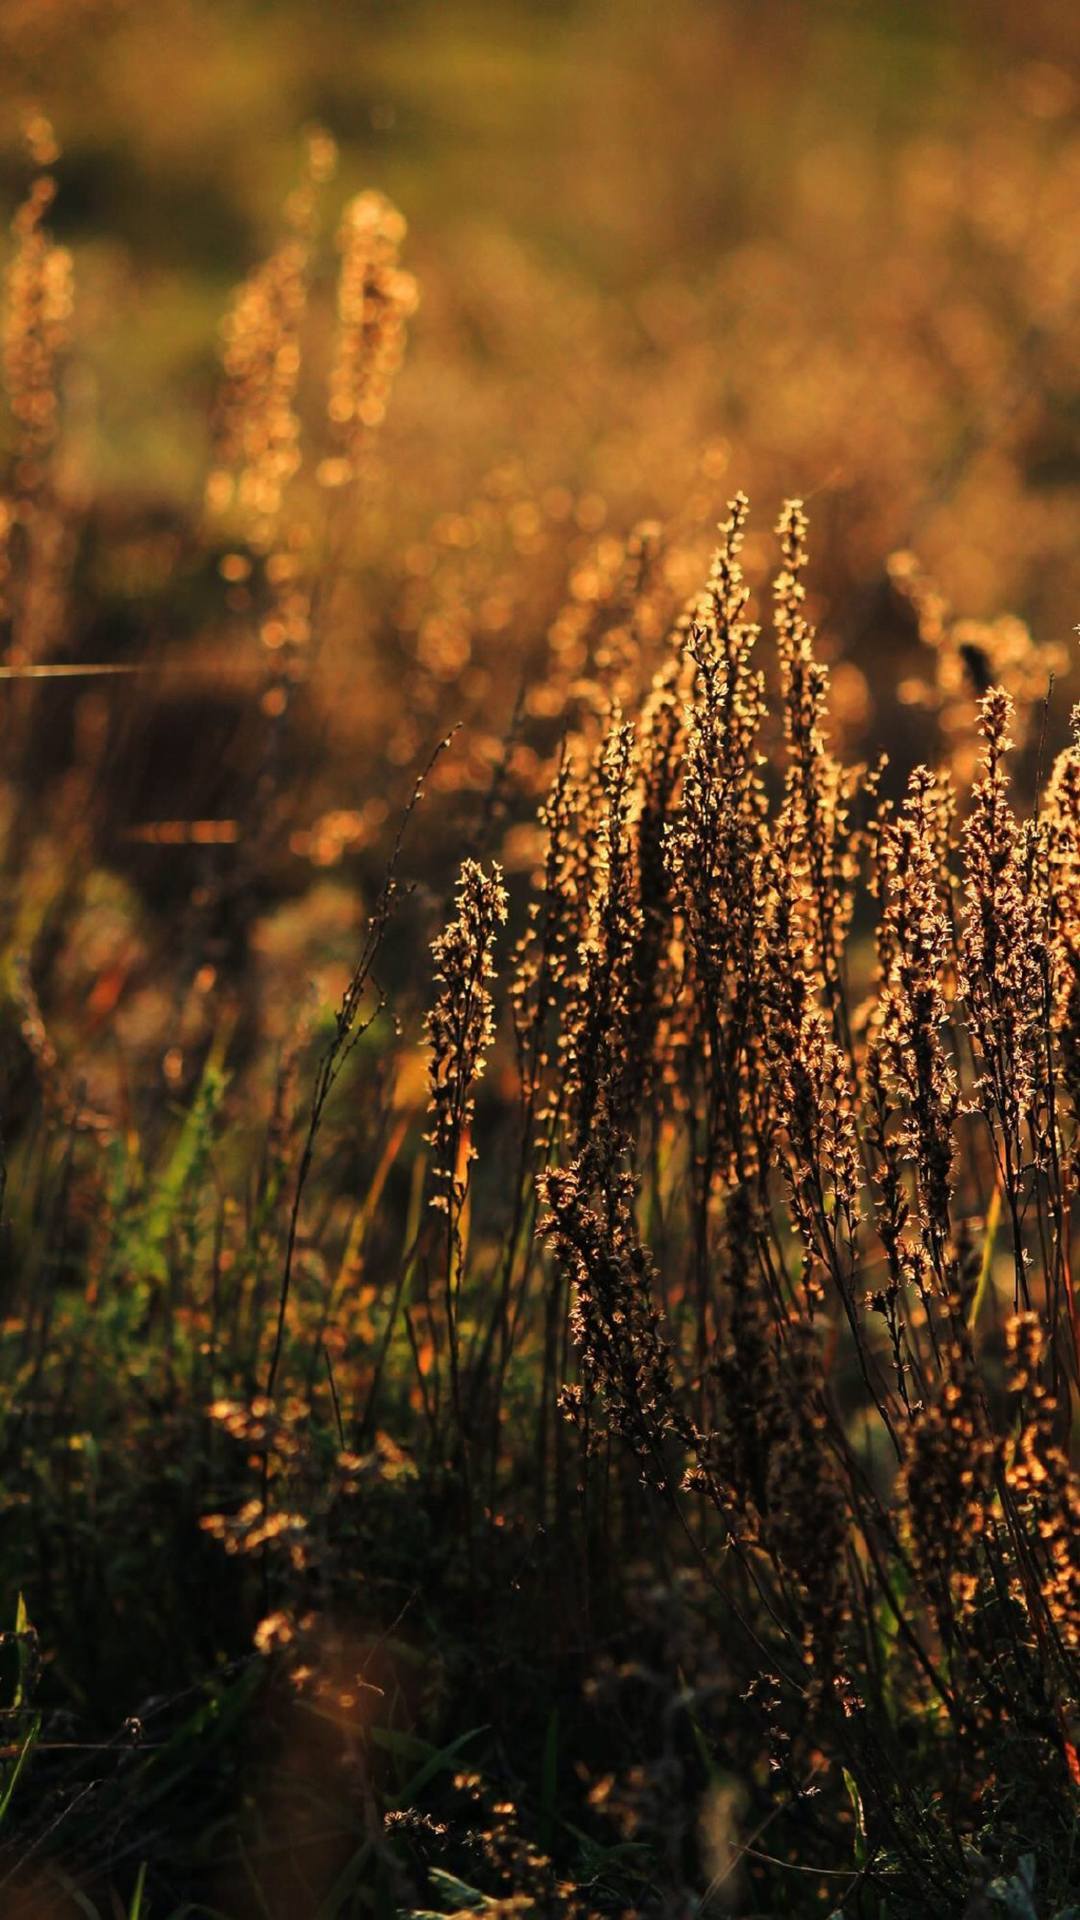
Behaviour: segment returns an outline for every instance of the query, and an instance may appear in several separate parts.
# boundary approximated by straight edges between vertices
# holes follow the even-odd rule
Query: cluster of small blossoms
[[[683,757],[683,718],[677,661],[657,672],[642,712],[639,730],[640,793],[634,830],[638,907],[635,948],[629,969],[627,1031],[632,1039],[622,1066],[623,1096],[628,1111],[641,1112],[672,1079],[673,1057],[681,1027],[678,1010],[681,954],[673,932],[674,907],[668,846],[677,806],[677,792]]]
[[[818,969],[833,1012],[840,999],[840,974],[845,935],[850,924],[856,878],[858,843],[850,828],[851,801],[861,769],[843,769],[826,745],[825,732],[829,679],[827,667],[814,656],[814,632],[805,615],[806,516],[799,500],[786,501],[778,525],[783,566],[774,583],[774,624],[780,667],[787,754],[784,797],[776,832],[776,847],[788,874],[794,912],[794,926],[809,967]]]
[[[945,1350],[946,1375],[935,1395],[917,1408],[907,1436],[903,1479],[905,1520],[913,1557],[946,1644],[951,1644],[963,1627],[964,1617],[978,1590],[978,1570],[991,1524],[999,1444],[990,1427],[985,1400],[968,1345],[960,1339],[950,1341]]]
[[[1075,1117],[1080,1118],[1080,706],[1072,714],[1072,738],[1070,746],[1058,757],[1048,784],[1045,815],[1047,847],[1049,921],[1054,1025],[1058,1031],[1063,1077]]]
[[[873,1058],[887,1084],[889,1102],[899,1103],[900,1125],[894,1140],[899,1156],[915,1166],[922,1238],[940,1289],[949,1286],[950,1217],[959,1091],[956,1068],[944,1038],[952,961],[952,937],[948,896],[944,885],[952,795],[947,785],[923,767],[915,770],[900,810],[881,821],[877,838],[878,941],[880,985],[874,1016]],[[880,1149],[888,1165],[884,1139]]]
[[[1027,1312],[1010,1317],[1006,1330],[1008,1383],[1019,1399],[1022,1420],[1007,1466],[1007,1481],[1017,1509],[1029,1528],[1047,1621],[1074,1663],[1080,1652],[1080,1476],[1070,1464],[1062,1435],[1058,1407],[1046,1383],[1045,1335],[1037,1314]],[[1080,1671],[1073,1665],[1072,1684],[1080,1684]]]
[[[756,929],[760,908],[759,868],[764,844],[764,803],[759,735],[764,714],[763,681],[752,660],[759,629],[745,617],[749,598],[739,559],[749,504],[741,493],[732,500],[704,596],[688,622],[683,645],[692,681],[683,719],[684,747],[680,796],[666,835],[668,866],[683,929],[685,1046],[709,1063],[709,1089],[723,1091],[723,1100],[711,1099],[705,1146],[706,1182],[714,1165],[739,1178],[747,1177],[756,1156],[760,1123],[759,1052],[751,1006]]]
[[[784,1365],[777,1374],[774,1430],[768,1456],[763,1519],[764,1536],[778,1565],[794,1580],[805,1650],[817,1687],[835,1680],[849,1609],[846,1557],[852,1531],[850,1509],[828,1436],[820,1353],[811,1329],[801,1322],[793,1328]]]
[[[64,600],[64,527],[48,482],[59,429],[61,365],[70,342],[73,301],[73,275],[70,251],[54,242],[44,222],[57,192],[54,175],[40,170],[12,223],[13,249],[6,276],[2,374],[14,430],[12,460],[6,495],[0,495],[0,610],[11,617],[10,663],[16,665],[45,656],[58,626]],[[38,168],[50,167],[60,155],[48,121],[33,115],[27,132],[31,156]]]
[[[42,170],[12,221],[13,250],[8,275],[4,329],[4,382],[15,428],[15,493],[36,493],[61,419],[57,369],[71,335],[71,301],[74,295],[70,253],[53,241],[43,221],[56,197],[56,179]],[[31,130],[31,154],[40,168],[52,166],[61,153],[45,120],[37,122],[37,132]]]
[[[1011,1217],[1016,1273],[1015,1305],[1030,1303],[1019,1224],[1030,1128],[1038,1128],[1038,1111],[1044,1096],[1044,983],[1048,966],[1046,911],[1039,894],[1039,831],[1033,820],[1020,825],[1011,806],[1005,760],[1011,741],[1012,700],[1001,688],[993,688],[980,701],[980,729],[984,741],[983,776],[975,787],[962,835],[966,897],[960,947],[961,977],[957,988],[964,1001],[976,1064],[975,1100],[998,1136],[999,1174]]]
[[[698,1466],[687,1475],[691,1486],[718,1493],[728,1513],[738,1519],[740,1537],[749,1542],[758,1539],[766,1510],[770,1463],[777,1436],[777,1377],[779,1362],[776,1333],[767,1299],[761,1288],[755,1260],[757,1233],[749,1187],[743,1184],[732,1193],[725,1219],[725,1312],[709,1365],[711,1421],[701,1440]]]
[[[903,683],[900,690],[904,701],[933,708],[949,751],[950,767],[961,786],[968,786],[976,768],[970,732],[976,703],[994,686],[1004,689],[1034,723],[1053,677],[1069,670],[1068,648],[1058,642],[1037,641],[1029,627],[1011,614],[988,620],[955,618],[942,591],[911,552],[903,551],[891,555],[887,568],[894,588],[912,606],[921,642],[931,652],[933,681],[915,677]]]
[[[759,867],[760,909],[755,934],[754,966],[762,1058],[768,1085],[770,1151],[784,1179],[792,1217],[802,1246],[804,1293],[811,1313],[823,1298],[823,1283],[830,1280],[852,1320],[857,1235],[862,1209],[861,1170],[853,1067],[841,1000],[830,987],[824,944],[815,951],[808,926],[829,924],[807,868],[789,858],[791,817],[786,798],[777,833],[765,849]]]
[[[633,1021],[635,1009],[635,969],[642,923],[631,816],[637,797],[638,755],[635,727],[614,715],[599,765],[602,807],[587,918],[565,1023],[564,1067],[575,1140],[583,1143],[603,1100],[617,1123],[625,1109],[623,1075],[638,1040]]]
[[[317,131],[309,137],[303,180],[285,204],[285,232],[277,247],[237,289],[222,326],[222,359],[225,381],[219,400],[218,463],[208,482],[208,504],[222,512],[235,497],[255,548],[268,552],[275,542],[286,489],[300,467],[301,453],[297,396],[302,360],[301,330],[307,306],[319,191],[336,168],[336,147],[328,135]]]
[[[550,1857],[528,1837],[517,1801],[487,1785],[478,1773],[462,1771],[455,1774],[450,1783],[457,1801],[455,1827],[435,1827],[428,1823],[424,1837],[429,1843],[457,1830],[470,1859],[469,1880],[491,1883],[495,1891],[478,1893],[478,1904],[464,1904],[455,1896],[455,1911],[460,1920],[546,1920],[546,1916],[558,1916],[560,1920],[600,1920],[574,1883],[561,1879]],[[420,1816],[411,1811],[407,1817],[417,1833]],[[401,1816],[390,1815],[387,1824],[397,1823]]]
[[[595,842],[585,829],[588,787],[576,772],[572,753],[563,745],[547,796],[539,811],[539,824],[544,836],[544,857],[527,910],[525,927],[513,951],[509,992],[526,1129],[540,1128],[540,1143],[562,1115],[567,1085],[566,1075],[554,1076],[551,1070],[564,1045],[564,1028],[560,1016],[575,990],[590,887]]]
[[[50,174],[38,175],[12,223],[14,250],[7,274],[4,343],[4,376],[8,401],[18,434],[14,486],[19,494],[33,494],[41,483],[44,463],[56,437],[59,411],[58,372],[60,360],[69,343],[73,295],[72,261],[69,251],[53,242],[44,223],[56,194],[56,182]]]
[[[219,1543],[230,1556],[247,1556],[270,1547],[284,1553],[292,1570],[299,1573],[307,1564],[308,1519],[300,1512],[269,1511],[261,1498],[257,1496],[247,1501],[233,1514],[216,1513],[204,1516],[200,1522],[201,1529]]]
[[[400,267],[400,249],[406,233],[405,218],[381,193],[367,190],[346,205],[337,238],[341,261],[337,298],[338,327],[334,358],[329,377],[328,417],[342,453],[322,463],[318,477],[326,484],[339,484],[353,475],[367,437],[383,423],[391,387],[404,357],[408,321],[418,308],[419,294],[416,279]]]
[[[605,1424],[631,1444],[644,1478],[660,1486],[668,1485],[663,1442],[673,1432],[687,1439],[689,1430],[676,1409],[671,1354],[654,1300],[655,1273],[647,1250],[642,1246],[634,1216],[636,1180],[620,1162],[624,1146],[607,1121],[595,1122],[592,1137],[569,1168],[547,1170],[539,1180],[547,1214],[540,1225],[573,1289],[571,1328],[579,1354],[581,1384],[563,1389],[563,1411],[587,1427],[592,1439]]]
[[[493,954],[497,931],[507,917],[507,896],[497,863],[489,877],[476,861],[463,862],[456,892],[456,915],[432,944],[437,995],[427,1017],[429,1109],[434,1119],[426,1139],[432,1148],[433,1193],[430,1204],[448,1213],[453,1223],[465,1199],[469,1162],[476,1157],[469,1135],[474,1108],[474,1089],[485,1070],[488,1051],[494,1036],[494,1006],[491,989],[495,971]]]

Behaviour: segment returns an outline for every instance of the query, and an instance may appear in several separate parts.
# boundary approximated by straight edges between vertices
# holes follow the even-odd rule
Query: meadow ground
[[[0,507],[0,1715],[0,1911],[18,1920],[703,1915],[1061,1920],[1080,1911],[1080,1501],[1075,1432],[1080,1336],[1073,1269],[1080,1148],[1080,723],[1076,689],[1080,131],[1074,21],[1060,0],[737,0],[348,3],[8,0],[0,13],[0,187],[6,206]]]

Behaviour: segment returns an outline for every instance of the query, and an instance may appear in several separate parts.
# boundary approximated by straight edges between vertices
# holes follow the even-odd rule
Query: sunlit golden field
[[[1080,722],[1077,717],[1080,74],[1065,0],[398,1],[8,1],[0,10],[0,184],[5,210],[0,468],[0,1627],[0,1912],[17,1920],[310,1920],[703,1915],[1065,1920],[1080,1911],[1080,1598],[1076,1205],[1080,1147]]]

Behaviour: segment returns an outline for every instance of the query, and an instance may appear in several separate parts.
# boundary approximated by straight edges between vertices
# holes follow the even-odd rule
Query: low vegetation
[[[1080,1494],[1074,1439],[1080,1332],[1073,1263],[1080,1142],[1080,714],[1068,732],[1054,682],[1070,661],[1015,619],[958,620],[910,551],[889,557],[880,606],[920,663],[898,761],[861,761],[868,674],[816,635],[807,513],[788,499],[768,546],[735,491],[709,563],[700,524],[603,535],[560,497],[543,510],[574,523],[570,586],[513,657],[521,686],[501,740],[476,719],[493,687],[464,638],[468,599],[491,648],[510,622],[495,521],[531,549],[543,512],[506,484],[435,549],[410,543],[397,588],[424,601],[385,641],[384,676],[419,632],[379,788],[327,804],[357,745],[336,714],[354,611],[374,589],[352,547],[357,522],[393,526],[378,444],[420,300],[399,211],[374,191],[345,199],[331,296],[324,222],[336,151],[316,133],[274,249],[240,286],[226,317],[206,502],[190,524],[111,533],[65,491],[61,403],[72,328],[71,258],[49,231],[57,143],[40,114],[27,130],[36,175],[14,223],[4,340],[11,451],[1,521],[5,615],[2,933],[4,1064],[0,1442],[5,1504],[0,1903],[19,1920],[75,1915],[293,1917],[821,1915],[898,1920],[929,1914],[1063,1920],[1080,1910]],[[109,560],[199,613],[200,643],[94,659],[84,619]]]

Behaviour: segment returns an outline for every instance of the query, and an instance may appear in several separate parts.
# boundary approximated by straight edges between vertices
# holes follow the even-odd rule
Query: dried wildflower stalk
[[[651,1263],[634,1224],[635,1180],[620,1162],[625,1147],[605,1117],[569,1168],[548,1171],[540,1181],[547,1212],[541,1225],[573,1284],[572,1329],[580,1355],[581,1384],[563,1390],[563,1410],[582,1425],[588,1444],[595,1445],[601,1432],[594,1403],[598,1395],[609,1426],[633,1447],[644,1477],[664,1491],[671,1489],[671,1468],[664,1458],[669,1434],[689,1434],[675,1399],[671,1357],[654,1301]]]
[[[384,421],[390,389],[403,361],[408,321],[416,311],[419,295],[415,278],[400,267],[400,250],[407,229],[403,215],[381,194],[370,190],[353,198],[345,208],[336,240],[341,260],[337,299],[338,327],[328,393],[328,417],[341,454],[322,463],[319,476],[325,484],[339,485],[355,476],[366,443]]]
[[[955,846],[953,782],[918,767],[897,803],[877,802],[875,781],[840,763],[828,743],[828,682],[805,611],[805,518],[797,501],[784,507],[774,604],[783,738],[774,746],[739,559],[747,504],[734,500],[706,593],[675,632],[684,657],[661,675],[638,729],[618,715],[573,810],[559,775],[550,865],[517,997],[525,1037],[557,973],[570,1161],[539,1178],[556,1272],[568,1284],[580,1372],[562,1402],[594,1451],[598,1433],[617,1434],[655,1488],[696,1501],[698,1541],[750,1646],[763,1633],[778,1669],[859,1781],[865,1815],[909,1863],[923,1892],[957,1871],[952,1839],[883,1763],[869,1715],[890,1726],[897,1690],[946,1718],[965,1792],[997,1764],[1002,1725],[1015,1725],[1042,1755],[1057,1813],[1080,1770],[1070,1730],[1079,1702],[1075,1476],[1067,1446],[1077,1369],[1071,1248],[1080,1089],[1080,751],[1074,743],[1053,768],[1040,818],[1017,819],[1006,769],[1012,706],[1003,688],[986,689],[980,707],[984,759]],[[1019,1425],[1009,1437],[982,1323],[999,1285],[998,1210],[1010,1239],[1015,1305],[1007,1360]],[[867,1656],[885,1608],[896,1644],[889,1682]],[[876,900],[876,978],[859,952],[856,914]],[[663,1171],[683,1128],[689,1142],[682,1188]],[[667,1254],[649,1252],[640,1226],[646,1212],[659,1221]],[[855,954],[868,999],[853,1013],[847,975]],[[871,823],[856,820],[857,786]]]
[[[432,1148],[433,1191],[430,1204],[446,1213],[452,1224],[459,1219],[468,1189],[468,1165],[477,1156],[468,1136],[474,1111],[476,1083],[483,1075],[494,1031],[494,1004],[490,987],[495,973],[493,954],[496,931],[506,920],[507,897],[498,865],[488,877],[478,863],[469,859],[462,864],[456,892],[456,915],[433,943],[434,979],[439,991],[427,1017],[429,1105],[433,1120],[427,1139]]]
[[[437,994],[427,1016],[429,1110],[433,1120],[426,1138],[432,1150],[430,1205],[445,1214],[443,1285],[453,1410],[463,1445],[459,1307],[463,1276],[462,1220],[468,1194],[470,1168],[477,1155],[471,1136],[476,1084],[483,1077],[494,1032],[494,1004],[490,987],[495,975],[494,949],[497,932],[507,917],[507,896],[497,864],[490,876],[472,859],[463,862],[456,892],[456,914],[432,944]]]
[[[0,609],[10,614],[9,666],[27,666],[46,657],[61,626],[64,598],[65,527],[53,480],[53,459],[59,434],[61,365],[70,343],[73,296],[72,258],[68,250],[53,241],[44,222],[57,192],[53,173],[41,170],[12,222],[13,251],[6,275],[3,344],[4,384],[15,433],[8,498],[0,501]],[[30,156],[41,169],[52,167],[60,153],[47,121],[36,115],[29,128]]]

